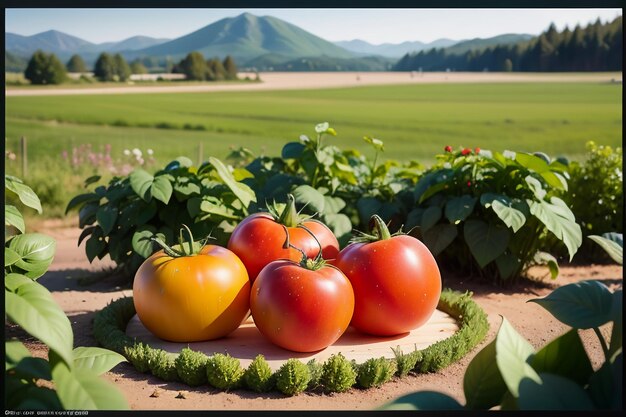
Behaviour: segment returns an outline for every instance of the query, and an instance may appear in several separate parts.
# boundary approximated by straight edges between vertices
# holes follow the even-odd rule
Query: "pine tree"
[[[234,80],[237,79],[237,74],[238,70],[236,65],[233,59],[229,54],[224,60],[223,65],[223,67],[225,71],[225,75],[226,79],[230,80]]]

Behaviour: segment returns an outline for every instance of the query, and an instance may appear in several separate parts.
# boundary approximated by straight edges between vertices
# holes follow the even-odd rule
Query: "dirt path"
[[[165,383],[151,376],[139,373],[129,363],[120,364],[104,376],[122,389],[132,409],[272,410],[342,410],[373,409],[401,395],[420,390],[433,390],[447,393],[464,403],[462,386],[465,369],[474,355],[493,338],[501,322],[500,315],[504,316],[535,348],[539,348],[566,331],[566,327],[558,322],[536,303],[526,303],[529,299],[545,296],[557,286],[586,279],[599,279],[613,290],[622,286],[623,269],[618,266],[596,266],[578,267],[564,266],[557,281],[525,282],[511,289],[498,289],[444,273],[444,286],[462,291],[469,290],[474,292],[474,299],[487,313],[491,328],[485,341],[462,360],[437,373],[412,376],[391,381],[380,388],[365,390],[353,389],[345,393],[328,395],[306,393],[290,398],[277,393],[259,394],[248,391],[221,392],[207,387],[194,388],[178,383]],[[105,280],[89,286],[79,285],[80,279],[111,266],[111,261],[97,261],[91,266],[86,260],[83,247],[77,249],[76,244],[80,231],[77,227],[50,227],[55,225],[45,222],[39,230],[57,238],[57,254],[49,272],[39,281],[52,291],[55,299],[68,314],[75,333],[75,345],[95,345],[91,332],[93,313],[117,298],[133,294],[123,285]],[[593,331],[581,331],[582,336],[594,367],[598,367],[604,357]],[[42,345],[31,339],[26,344],[38,357],[47,355]],[[186,399],[176,399],[180,391],[185,391]],[[608,336],[610,329],[604,327],[603,331]],[[159,391],[157,397],[151,397],[155,390]]]
[[[180,93],[198,92],[203,93],[226,91],[253,91],[353,87],[367,85],[443,83],[543,82],[609,82],[622,81],[622,73],[539,73],[427,72],[423,73],[411,72],[269,72],[260,74],[262,83],[250,83],[164,86],[139,84],[120,87],[92,88],[13,88],[5,89],[6,96],[78,95],[111,94]],[[253,74],[239,73],[242,78],[249,74],[254,79]]]

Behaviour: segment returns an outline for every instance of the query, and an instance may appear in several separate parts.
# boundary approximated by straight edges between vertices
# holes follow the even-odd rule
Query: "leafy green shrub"
[[[16,207],[5,202],[5,323],[17,325],[48,347],[48,360],[33,357],[27,348],[17,339],[5,340],[5,406],[7,410],[118,409],[127,409],[128,405],[122,393],[113,385],[98,377],[126,359],[119,354],[105,349],[92,347],[73,347],[74,337],[69,319],[54,300],[51,293],[37,281],[47,270],[54,257],[56,241],[48,236],[36,233],[26,233],[26,226],[23,216]],[[5,174],[5,189],[16,196],[23,205],[42,212],[41,202],[31,188],[18,178]]]
[[[175,360],[175,364],[178,376],[181,381],[191,386],[196,386],[208,383],[207,376],[207,363],[208,357],[203,353],[194,351],[187,347],[182,349],[179,355]]]
[[[107,186],[97,186],[94,191],[76,196],[68,204],[66,211],[79,209],[79,227],[84,228],[78,244],[87,238],[85,249],[90,262],[97,257],[101,259],[108,254],[113,261],[131,277],[145,259],[153,253],[155,247],[151,238],[159,237],[169,245],[175,244],[175,232],[184,224],[188,225],[195,236],[213,236],[219,244],[226,245],[228,234],[255,206],[255,196],[253,191],[239,180],[251,175],[242,168],[232,172],[217,158],[209,158],[208,162],[198,168],[193,166],[188,158],[180,157],[153,175],[141,169],[136,169],[127,177],[114,177]],[[96,183],[100,177],[92,177],[86,181],[86,185]]]
[[[151,360],[153,355],[152,350],[149,345],[139,342],[133,346],[124,348],[125,355],[131,364],[140,372],[145,373],[151,370]]]
[[[323,364],[321,364],[314,359],[312,359],[306,364],[309,369],[310,374],[311,378],[308,385],[308,390],[315,390],[321,386],[321,379],[323,371]]]
[[[309,368],[304,364],[295,358],[291,358],[280,367],[276,374],[276,386],[278,390],[287,395],[291,396],[296,395],[306,390],[311,379]]]
[[[207,377],[209,384],[219,389],[226,390],[238,387],[242,380],[244,374],[244,370],[241,367],[239,359],[234,358],[227,354],[217,353],[208,358],[206,365]]]
[[[395,361],[397,369],[396,374],[401,377],[405,376],[414,369],[418,361],[422,360],[422,353],[416,349],[413,352],[406,354],[403,353],[399,346],[396,349],[392,348],[395,357]]]
[[[613,232],[623,233],[623,214],[624,200],[623,195],[622,148],[613,149],[609,146],[599,146],[591,141],[586,144],[587,156],[583,162],[571,162],[568,167],[571,178],[569,182],[569,192],[563,194],[562,198],[571,208],[582,228],[583,235],[600,235],[604,233]],[[586,261],[601,259],[602,252],[589,242],[584,240],[582,248],[575,258]]]
[[[356,371],[350,362],[340,353],[338,354],[334,354],[324,362],[322,374],[320,382],[327,392],[342,392],[351,388],[356,382]]]
[[[366,389],[372,387],[378,387],[391,379],[398,369],[395,361],[389,360],[383,357],[379,358],[373,358],[369,359],[358,367],[358,371],[356,381],[359,386]]]
[[[179,379],[175,363],[176,355],[165,351],[161,349],[154,349],[149,363],[152,374],[157,377],[165,381],[171,382],[172,381],[178,381]]]
[[[416,185],[414,195],[417,205],[408,215],[406,228],[418,227],[423,241],[442,263],[467,274],[476,274],[500,283],[515,281],[532,264],[548,264],[553,278],[558,277],[558,263],[553,256],[543,251],[548,245],[547,237],[550,232],[566,247],[571,261],[582,241],[581,229],[569,207],[556,195],[567,189],[567,167],[556,160],[549,162],[544,154],[531,154],[507,151],[503,153],[465,149],[455,151],[446,146],[446,153],[438,156],[439,162],[429,169]]]
[[[244,372],[243,379],[247,387],[259,393],[266,392],[271,390],[274,382],[272,376],[272,370],[262,354],[257,355]]]
[[[556,319],[572,328],[537,351],[504,318],[495,339],[479,352],[469,364],[464,377],[463,387],[466,400],[465,409],[487,410],[497,406],[502,410],[576,410],[607,409],[616,410],[622,407],[622,385],[623,363],[622,340],[622,289],[613,293],[600,281],[582,281],[558,288],[544,298],[530,300],[547,309]],[[383,409],[412,409],[427,410],[464,408],[454,399],[439,392],[423,391],[403,396],[386,405]],[[593,329],[598,337],[606,360],[599,369],[594,371],[577,329]],[[612,332],[608,343],[598,328],[612,321]]]

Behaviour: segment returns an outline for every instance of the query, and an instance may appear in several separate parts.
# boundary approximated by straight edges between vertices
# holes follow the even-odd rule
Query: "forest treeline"
[[[553,23],[546,31],[531,40],[513,45],[501,45],[480,50],[472,50],[461,55],[447,54],[445,49],[433,49],[405,55],[392,69],[398,71],[505,71],[550,72],[585,71],[622,71],[623,38],[622,17],[620,16],[610,22],[604,24],[599,20],[583,28],[576,26],[573,31],[566,27],[563,31],[559,32]]]

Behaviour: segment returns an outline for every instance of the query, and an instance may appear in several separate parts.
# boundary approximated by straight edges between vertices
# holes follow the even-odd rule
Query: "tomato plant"
[[[340,270],[326,263],[319,256],[314,260],[308,259],[303,251],[300,263],[285,259],[274,261],[263,268],[252,286],[250,301],[250,309],[256,325],[260,332],[273,343],[283,348],[299,352],[312,352],[321,350],[335,342],[346,330],[352,317],[354,306],[354,294],[350,282]]]
[[[355,308],[351,325],[365,333],[381,336],[389,336],[408,332],[424,324],[430,317],[436,308],[441,292],[441,279],[439,269],[433,255],[423,243],[411,236],[399,234],[390,235],[387,227],[379,215],[372,216],[374,224],[372,235],[362,234],[354,239],[352,243],[342,250],[334,263],[348,278],[353,286],[355,297]]]
[[[294,197],[289,195],[287,204],[279,215],[280,207],[271,208],[269,213],[256,213],[249,216],[240,223],[233,231],[228,243],[228,249],[237,254],[246,267],[250,280],[254,281],[262,269],[271,262],[280,259],[299,261],[301,257],[300,252],[289,245],[291,243],[303,251],[309,259],[315,258],[319,250],[318,240],[322,248],[322,258],[327,259],[334,259],[339,251],[339,244],[337,239],[329,228],[319,221],[311,219],[301,219],[296,210]]]
[[[189,242],[183,242],[181,232],[181,244],[171,248],[159,240],[153,239],[164,248],[145,260],[136,273],[133,285],[134,304],[139,318],[146,328],[160,338],[176,342],[189,342],[215,339],[225,336],[235,330],[242,322],[249,310],[250,282],[244,265],[234,253],[225,248],[214,245],[200,245],[194,241],[191,232],[187,227]]]

